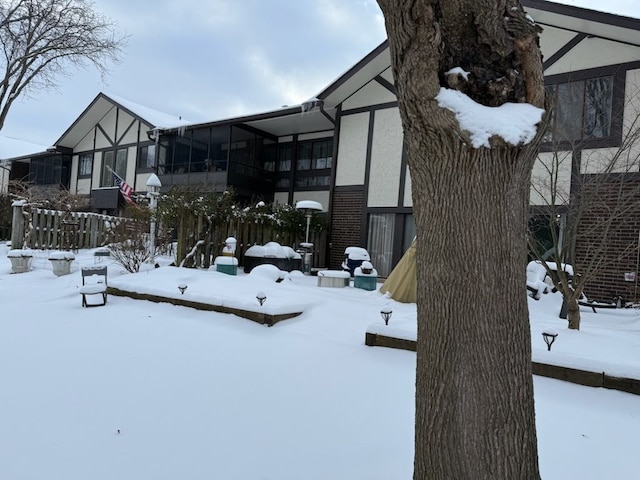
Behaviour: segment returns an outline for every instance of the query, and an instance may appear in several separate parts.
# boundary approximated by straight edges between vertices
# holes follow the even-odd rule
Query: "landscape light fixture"
[[[381,316],[385,323],[385,325],[388,325],[388,323],[392,315],[392,309],[388,306],[386,306],[382,308],[380,312]]]
[[[185,290],[189,287],[185,284],[183,283],[178,285],[178,288],[181,294],[184,294]]]
[[[558,335],[558,333],[554,330],[546,330],[542,332],[542,334],[543,338],[547,346],[549,352],[551,349],[551,347],[555,340]]]
[[[256,298],[261,306],[263,305],[267,298],[264,292],[258,292],[256,296]]]

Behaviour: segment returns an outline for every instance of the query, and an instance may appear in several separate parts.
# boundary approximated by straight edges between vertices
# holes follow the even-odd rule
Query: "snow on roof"
[[[51,146],[42,145],[11,137],[0,135],[0,160],[4,160],[13,158],[26,156],[46,151]]]
[[[181,126],[189,124],[190,122],[181,118],[152,109],[138,104],[116,95],[108,93],[103,94],[136,115],[156,127],[169,128]]]

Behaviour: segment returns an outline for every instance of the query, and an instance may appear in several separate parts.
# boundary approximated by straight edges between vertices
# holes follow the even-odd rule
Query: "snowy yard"
[[[166,267],[133,275],[107,260],[111,285],[138,285],[140,289],[180,296],[177,285],[184,282],[189,286],[182,297],[204,298],[276,312],[292,305],[303,308],[303,315],[268,327],[230,315],[110,295],[106,307],[81,308],[79,266],[95,264],[90,252],[80,252],[68,276],[54,277],[45,252],[37,252],[31,272],[12,275],[6,246],[0,244],[0,382],[0,478],[10,480],[75,479],[244,479],[299,480],[410,479],[412,475],[415,353],[364,346],[365,331],[373,324],[384,325],[379,312],[385,304],[394,308],[390,327],[415,332],[415,305],[398,304],[375,292],[351,288],[317,288],[315,278],[296,276],[277,284],[259,275],[228,275]],[[640,468],[640,396],[534,377],[541,472],[544,479],[635,479]],[[596,314],[584,309],[582,332],[570,332],[558,317],[559,297],[550,293],[537,302],[530,300],[535,360],[640,377],[640,314],[634,310],[611,310]],[[548,327],[560,332],[551,352],[547,352],[540,333]],[[262,308],[254,297],[262,290],[268,298]]]

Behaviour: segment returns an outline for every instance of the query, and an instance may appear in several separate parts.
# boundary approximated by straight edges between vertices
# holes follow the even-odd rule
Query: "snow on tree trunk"
[[[390,44],[393,70],[409,158],[417,233],[418,329],[414,479],[539,479],[531,365],[531,343],[525,289],[526,244],[525,239],[530,176],[541,135],[540,131],[530,143],[514,145],[495,135],[488,138],[488,147],[475,148],[472,132],[461,129],[454,112],[441,107],[435,98],[442,88],[460,91],[484,107],[499,107],[508,103],[528,103],[541,108],[544,103],[543,77],[536,27],[525,15],[517,1],[455,0],[425,2],[377,0],[384,13]]]

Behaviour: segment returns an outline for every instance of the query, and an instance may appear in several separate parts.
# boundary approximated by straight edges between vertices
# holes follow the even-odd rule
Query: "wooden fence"
[[[85,212],[67,212],[36,208],[31,208],[21,205],[14,205],[14,210],[11,239],[13,248],[21,248],[25,246],[29,248],[47,250],[53,249],[60,250],[74,250],[100,247],[112,241],[116,227],[124,222],[134,222],[125,218]]]
[[[13,248],[20,248],[24,246],[34,249],[51,250],[73,250],[99,247],[118,240],[119,236],[136,231],[149,231],[148,224],[140,225],[140,221],[126,218],[83,212],[66,212],[29,207],[25,205],[14,205],[12,232],[11,238]],[[156,242],[157,252],[163,254],[171,253],[180,259],[195,246],[198,240],[205,240],[207,247],[200,251],[195,266],[210,265],[216,256],[221,255],[227,237],[233,237],[237,239],[236,256],[241,267],[244,263],[244,254],[249,247],[274,242],[296,248],[303,239],[297,234],[280,232],[267,223],[235,221],[215,226],[206,234],[203,230],[202,222],[194,216],[192,222],[186,221],[182,226],[184,233],[178,250],[171,248],[176,239],[173,231],[160,230]],[[326,247],[327,243],[327,236],[325,231],[310,233],[310,242],[314,244],[313,267],[327,267]]]
[[[226,223],[222,223],[211,226],[206,226],[206,221],[200,216],[185,215],[179,223],[176,234],[178,245],[175,253],[176,259],[180,261],[187,256],[200,240],[200,245],[188,266],[207,267],[212,263],[216,256],[221,255],[226,239],[233,236],[237,241],[235,257],[238,259],[240,267],[244,265],[244,256],[247,249],[254,245],[263,245],[270,242],[276,242],[280,244],[297,248],[300,242],[305,240],[297,233],[283,232],[268,222],[245,221],[236,219]],[[327,259],[326,251],[327,239],[326,231],[319,233],[310,233],[310,242],[314,244],[312,266],[317,267],[325,267]],[[157,245],[162,245],[167,242],[159,239]]]
[[[212,253],[213,258],[220,255],[226,238],[233,237],[237,239],[236,255],[240,265],[244,265],[244,256],[247,249],[254,245],[264,245],[270,242],[274,242],[297,249],[304,239],[295,234],[279,232],[268,224],[249,222],[232,222],[231,224],[218,226],[214,231],[211,240],[214,247]],[[309,241],[314,244],[312,266],[317,267],[327,267],[326,247],[327,243],[326,231],[310,233]]]

